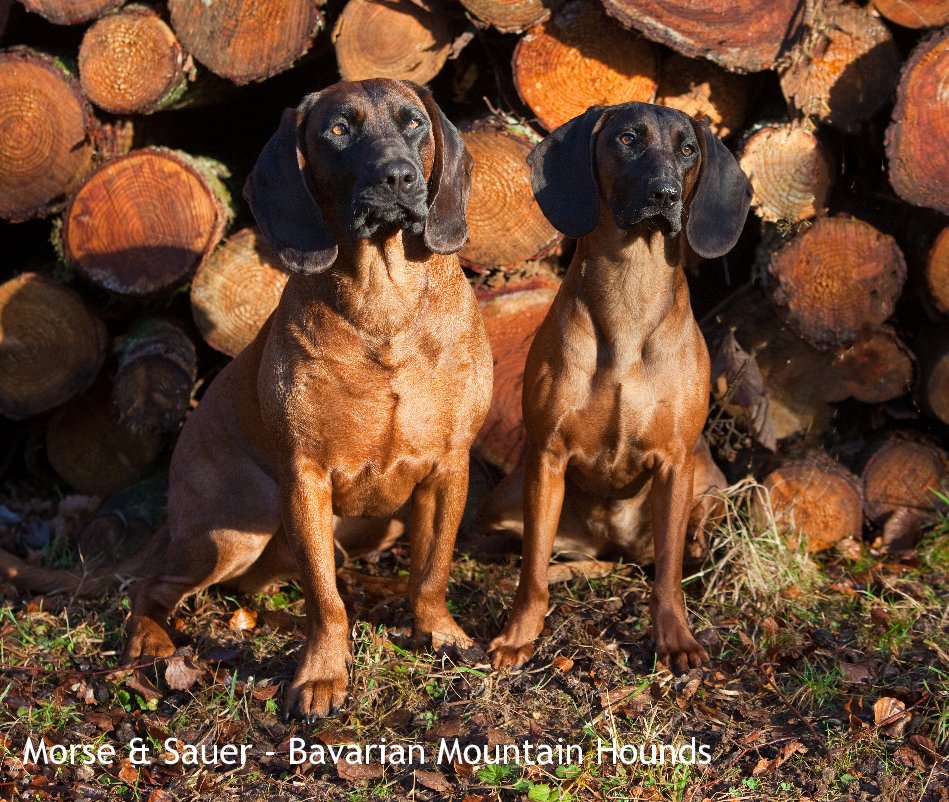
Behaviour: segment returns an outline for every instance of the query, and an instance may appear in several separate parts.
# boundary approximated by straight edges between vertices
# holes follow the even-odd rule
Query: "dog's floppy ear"
[[[468,238],[466,210],[470,193],[473,159],[467,150],[458,131],[441,110],[428,88],[408,81],[420,98],[431,121],[435,152],[428,197],[429,209],[424,231],[424,243],[431,251],[441,254],[451,254],[461,250]]]
[[[542,211],[553,226],[566,235],[575,238],[585,235],[595,227],[599,219],[599,188],[596,176],[594,153],[594,131],[603,111],[603,106],[592,106],[583,113],[560,126],[534,147],[527,159],[531,169],[531,184],[534,195]]]
[[[752,197],[752,188],[750,182],[731,153],[711,131],[707,122],[693,119],[692,124],[699,141],[701,156],[700,174],[689,208],[686,232],[688,241],[692,249],[702,258],[714,258],[724,255],[736,244],[744,225]]]
[[[286,269],[292,272],[311,274],[323,272],[332,265],[338,255],[338,248],[305,177],[300,138],[300,130],[306,114],[316,97],[310,95],[298,109],[286,109],[277,130],[266,143],[244,187],[244,195],[265,238]]]

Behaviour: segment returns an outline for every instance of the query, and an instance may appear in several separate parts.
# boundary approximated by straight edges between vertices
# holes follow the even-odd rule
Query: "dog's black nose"
[[[668,181],[662,181],[651,184],[650,188],[650,201],[662,209],[667,209],[671,207],[680,200],[680,190],[676,185]]]
[[[394,194],[400,195],[415,188],[418,178],[418,174],[414,165],[406,159],[396,159],[385,163],[380,167],[379,172],[380,183],[386,184]]]

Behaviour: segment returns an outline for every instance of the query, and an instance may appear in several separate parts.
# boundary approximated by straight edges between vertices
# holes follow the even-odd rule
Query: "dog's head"
[[[277,132],[266,142],[243,192],[265,237],[288,270],[310,274],[325,271],[336,261],[340,238],[356,239],[401,229],[421,236],[430,251],[445,254],[460,251],[468,236],[465,211],[470,189],[471,159],[456,128],[447,119],[426,88],[407,81],[376,79],[356,82],[341,82],[306,97],[296,109],[286,109]]]
[[[580,237],[592,231],[599,221],[601,196],[611,210],[617,226],[626,229],[645,221],[654,223],[668,236],[678,235],[684,226],[690,247],[703,258],[714,258],[728,252],[737,241],[747,216],[752,194],[751,185],[731,153],[710,131],[707,121],[695,120],[676,110],[645,103],[629,103],[609,107],[595,106],[556,129],[534,148],[528,159],[532,169],[532,189],[542,210],[556,228],[571,237]]]

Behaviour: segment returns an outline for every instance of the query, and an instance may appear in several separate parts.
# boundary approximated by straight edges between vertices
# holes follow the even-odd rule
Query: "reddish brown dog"
[[[595,107],[552,132],[530,155],[533,191],[544,213],[558,230],[578,239],[575,255],[558,293],[529,350],[524,373],[523,414],[529,445],[523,465],[484,507],[481,521],[491,528],[523,529],[521,578],[505,629],[491,644],[495,668],[520,666],[531,656],[548,608],[547,569],[555,542],[564,551],[599,553],[610,549],[642,561],[655,557],[656,573],[651,609],[657,654],[666,665],[680,672],[707,662],[709,656],[690,634],[681,586],[683,551],[695,490],[703,489],[717,473],[701,436],[709,405],[709,355],[692,313],[683,266],[691,251],[707,259],[729,252],[739,237],[750,205],[751,187],[734,158],[704,124],[670,109],[640,103]],[[512,489],[523,484],[522,520],[517,522],[511,503]]]
[[[259,226],[291,275],[278,307],[253,343],[218,375],[183,429],[171,462],[167,532],[155,574],[135,591],[125,661],[172,654],[174,647],[165,626],[169,613],[184,598],[214,583],[229,583],[245,590],[258,589],[281,577],[299,576],[306,602],[307,630],[295,677],[285,695],[284,711],[310,719],[325,715],[345,700],[350,654],[348,618],[336,586],[333,517],[390,517],[410,502],[408,521],[411,560],[409,596],[416,632],[431,636],[436,643],[472,643],[450,615],[445,599],[454,542],[467,492],[469,448],[490,403],[492,360],[478,305],[454,255],[466,241],[465,211],[470,185],[471,159],[459,135],[425,88],[403,81],[371,80],[335,85],[305,98],[297,110],[288,110],[258,159],[245,191]],[[363,551],[389,544],[401,526],[336,520],[336,536],[344,548]]]

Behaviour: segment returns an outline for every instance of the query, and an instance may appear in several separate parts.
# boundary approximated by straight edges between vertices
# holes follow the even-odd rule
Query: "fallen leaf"
[[[121,766],[118,772],[118,776],[122,781],[131,786],[135,786],[139,780],[139,769],[133,765],[130,759],[126,758],[122,762]]]
[[[909,740],[919,749],[925,753],[929,757],[935,760],[940,760],[941,756],[938,752],[934,743],[927,737],[919,734],[915,734],[910,736]]]
[[[196,667],[183,655],[172,655],[168,660],[164,675],[165,681],[171,689],[178,691],[187,691],[200,679],[204,676],[204,671]]]
[[[551,661],[554,668],[562,673],[567,673],[574,667],[574,661],[570,658],[558,656]]]
[[[899,738],[903,736],[906,725],[912,719],[912,713],[905,711],[905,703],[892,697],[880,697],[874,704],[874,723],[879,727],[890,737]]]
[[[165,791],[157,789],[152,791],[148,798],[148,802],[174,802],[174,797],[173,797]]]
[[[796,753],[806,753],[807,749],[800,741],[794,739],[781,747],[775,757],[771,759],[763,758],[756,765],[752,773],[756,776],[770,772],[782,765]]]
[[[903,766],[911,770],[917,769],[921,770],[925,768],[925,764],[922,758],[916,750],[906,745],[902,745],[895,750],[894,757]]]
[[[241,607],[236,610],[232,615],[229,621],[229,629],[236,631],[243,631],[255,629],[257,622],[257,611]]]
[[[838,664],[841,676],[847,684],[869,684],[874,678],[877,661],[864,661],[853,663],[840,660]]]
[[[414,775],[419,784],[431,790],[441,793],[448,793],[452,791],[452,786],[441,772],[437,771],[427,771],[418,769],[414,771]]]
[[[134,671],[130,677],[126,680],[126,686],[138,693],[147,701],[151,701],[160,699],[162,695],[154,685],[139,671]]]
[[[367,781],[381,778],[384,774],[384,768],[381,764],[375,763],[360,764],[362,763],[351,764],[341,758],[336,764],[338,776],[342,779],[352,782],[369,782]]]

